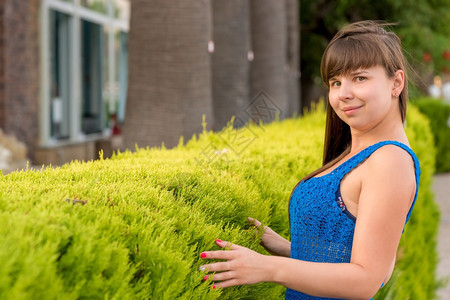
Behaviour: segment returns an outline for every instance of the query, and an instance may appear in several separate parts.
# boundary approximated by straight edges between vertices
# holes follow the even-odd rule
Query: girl
[[[228,247],[231,251],[207,251],[200,254],[203,259],[219,259],[224,261],[203,265],[200,269],[212,273],[215,288],[262,282],[274,282],[287,286],[286,299],[321,299],[326,298],[369,299],[388,281],[393,271],[396,253],[403,229],[410,216],[417,194],[420,171],[418,159],[410,148],[403,126],[406,114],[407,88],[406,64],[399,38],[393,33],[385,30],[383,24],[372,21],[363,21],[349,25],[336,34],[324,52],[321,65],[321,76],[329,91],[324,152],[324,165],[301,180],[292,192],[289,205],[291,241],[286,240],[267,227],[262,237],[262,244],[273,256],[263,255],[246,248],[216,239],[217,246]],[[250,219],[258,228],[261,224],[256,220]]]

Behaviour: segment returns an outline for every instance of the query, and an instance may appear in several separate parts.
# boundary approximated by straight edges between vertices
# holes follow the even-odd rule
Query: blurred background
[[[438,101],[437,108],[427,114],[440,113],[445,102],[450,102],[450,0],[348,0],[344,1],[322,0],[35,0],[5,0],[0,2],[0,168],[6,171],[23,167],[28,160],[34,165],[59,165],[72,160],[95,160],[101,148],[107,158],[117,149],[164,145],[170,147],[177,145],[181,135],[185,140],[202,131],[202,115],[209,130],[220,130],[262,93],[280,108],[280,119],[299,115],[326,94],[319,75],[320,58],[329,40],[345,24],[364,19],[383,20],[395,23],[392,29],[402,38],[407,58],[415,71],[410,73],[413,83],[410,98],[426,111],[429,104]],[[449,130],[450,122],[447,111],[441,118],[447,123],[435,125]]]

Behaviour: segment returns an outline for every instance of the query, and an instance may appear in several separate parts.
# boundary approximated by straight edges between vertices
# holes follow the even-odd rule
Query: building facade
[[[26,144],[31,162],[37,165],[45,164],[60,165],[75,159],[84,161],[96,159],[101,148],[107,157],[115,147],[111,145],[112,137],[118,132],[114,124],[120,123],[126,148],[166,145],[171,147],[177,144],[181,135],[187,140],[194,134],[202,131],[202,116],[206,116],[209,129],[221,130],[233,116],[238,116],[240,127],[254,116],[244,113],[257,97],[262,96],[274,105],[280,118],[289,117],[298,112],[299,103],[298,40],[298,0],[85,0],[2,0],[0,4],[0,129]]]
[[[6,134],[12,135],[27,145],[29,159],[35,164],[51,164],[58,165],[74,159],[88,160],[97,158],[97,151],[111,135],[111,116],[123,117],[126,96],[127,76],[127,42],[129,26],[130,0],[4,0],[0,5],[0,126]]]

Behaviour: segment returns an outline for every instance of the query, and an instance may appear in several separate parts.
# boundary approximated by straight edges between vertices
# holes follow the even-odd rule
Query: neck
[[[381,141],[388,140],[393,140],[401,142],[408,145],[408,140],[399,114],[396,114],[389,117],[392,120],[385,120],[381,122],[374,127],[368,130],[363,131],[359,131],[355,129],[351,128],[351,132],[352,140],[350,153],[355,153],[369,146]]]

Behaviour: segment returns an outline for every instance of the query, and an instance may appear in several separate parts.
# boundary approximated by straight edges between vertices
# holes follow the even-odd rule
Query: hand
[[[274,231],[268,226],[265,226],[261,229],[265,231],[264,232],[261,237],[261,244],[270,254],[275,255],[289,257],[290,255],[290,242],[282,237]],[[255,219],[249,217],[247,220],[259,229],[261,228],[261,222]]]
[[[218,246],[229,250],[210,251],[202,252],[200,256],[204,259],[214,259],[225,260],[225,261],[208,264],[202,266],[198,269],[211,273],[203,278],[204,280],[209,279],[213,281],[219,281],[219,283],[214,284],[213,288],[219,287],[223,288],[237,285],[252,284],[265,281],[269,281],[270,272],[267,271],[267,256],[263,255],[244,247],[236,245],[220,240],[215,240]],[[215,274],[210,274],[215,272]]]

